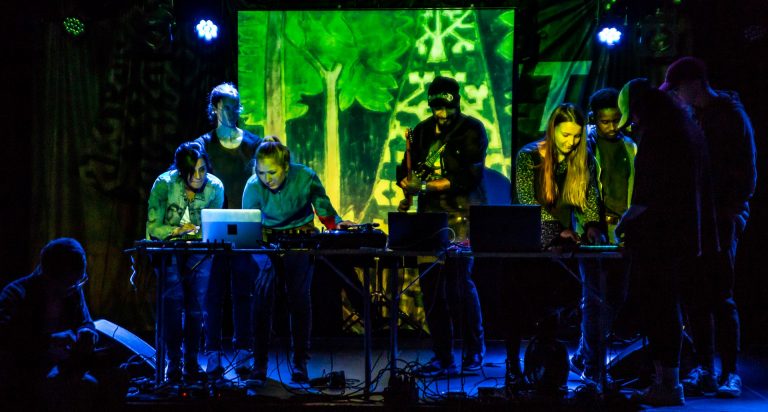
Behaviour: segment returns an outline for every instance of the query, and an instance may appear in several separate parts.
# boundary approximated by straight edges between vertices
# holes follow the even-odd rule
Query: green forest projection
[[[436,75],[455,77],[462,86],[462,111],[481,120],[488,131],[489,145],[486,166],[508,177],[511,169],[511,138],[512,66],[515,13],[510,9],[441,9],[432,10],[239,11],[238,16],[238,84],[244,109],[242,119],[246,128],[260,135],[277,135],[291,148],[294,161],[308,165],[317,171],[334,205],[344,219],[360,222],[377,222],[386,230],[386,213],[395,210],[403,194],[395,183],[395,168],[402,158],[405,147],[403,131],[431,115],[426,99],[426,88]]]

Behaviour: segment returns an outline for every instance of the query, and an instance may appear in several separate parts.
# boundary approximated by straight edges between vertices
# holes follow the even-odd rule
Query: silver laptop
[[[232,242],[233,248],[242,249],[260,248],[263,244],[262,239],[262,215],[260,210],[256,209],[204,209],[201,211],[202,231],[202,240],[209,242]]]

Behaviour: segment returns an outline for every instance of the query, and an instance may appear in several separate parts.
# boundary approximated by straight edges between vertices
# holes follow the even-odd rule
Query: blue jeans
[[[283,257],[265,258],[260,270],[251,285],[253,294],[252,305],[254,368],[266,368],[271,335],[274,307],[275,291],[278,275],[284,283],[290,322],[294,363],[302,363],[309,359],[310,339],[312,323],[311,296],[311,287],[314,268],[314,260],[310,255],[289,254]]]
[[[206,300],[206,350],[213,351],[222,351],[222,321],[224,297],[226,282],[230,281],[232,306],[233,334],[233,348],[238,349],[249,349],[252,345],[252,333],[251,306],[252,294],[251,285],[260,270],[259,262],[267,258],[262,255],[234,255],[230,256],[218,255],[213,258],[210,283]]]
[[[626,300],[628,288],[629,270],[629,261],[624,259],[585,259],[580,262],[579,269],[582,282],[581,316],[581,337],[577,354],[583,357],[586,377],[598,379],[602,370],[601,366],[605,364],[606,350],[606,337],[610,332],[612,325],[621,306]],[[604,289],[601,293],[601,275],[605,282]],[[601,294],[604,294],[603,300],[601,304]]]
[[[726,219],[718,219],[718,227],[721,252],[706,252],[692,262],[693,268],[687,273],[683,283],[684,306],[688,319],[698,364],[714,370],[714,358],[716,345],[721,356],[722,373],[736,372],[737,364],[737,355],[740,344],[740,321],[737,306],[734,299],[735,265],[737,247],[747,222],[747,216],[745,212]]]
[[[207,255],[175,255],[168,258],[163,286],[164,290],[162,302],[164,306],[164,317],[162,325],[168,358],[171,364],[179,365],[183,353],[187,370],[194,371],[199,367],[197,360],[202,332],[204,315],[204,302],[210,277],[211,257]]]
[[[477,354],[483,357],[485,353],[484,333],[481,309],[478,294],[474,283],[471,278],[473,258],[447,258],[444,265],[439,264],[419,280],[423,293],[427,323],[431,332],[433,349],[436,358],[445,363],[453,363],[453,350],[454,328],[459,328],[464,341],[463,356],[465,357]],[[422,274],[430,264],[419,264],[419,270]]]

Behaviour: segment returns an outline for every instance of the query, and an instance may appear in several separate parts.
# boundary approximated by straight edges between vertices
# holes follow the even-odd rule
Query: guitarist
[[[433,115],[422,121],[413,129],[409,155],[405,156],[397,171],[398,184],[407,196],[397,209],[403,212],[409,210],[411,196],[419,196],[418,212],[448,212],[449,225],[456,235],[455,240],[464,243],[468,240],[469,204],[481,204],[486,200],[481,185],[488,141],[484,126],[479,120],[461,113],[460,104],[459,84],[452,78],[437,76],[428,88],[428,102]],[[448,258],[440,269],[434,269],[421,279],[428,325],[432,335],[434,356],[431,361],[421,367],[418,372],[423,376],[449,375],[458,372],[453,356],[453,329],[463,332],[464,346],[461,368],[465,371],[476,371],[481,368],[485,349],[480,304],[476,289],[471,277],[472,258]],[[432,263],[419,261],[420,272],[424,270]]]

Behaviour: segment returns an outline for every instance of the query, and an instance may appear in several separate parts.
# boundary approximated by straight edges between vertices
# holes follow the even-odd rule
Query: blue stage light
[[[622,35],[622,32],[614,27],[606,27],[601,30],[598,34],[598,38],[600,42],[610,47],[614,45],[619,43]]]
[[[200,39],[204,39],[209,42],[213,39],[217,38],[218,34],[218,27],[210,20],[200,20],[196,27],[197,34]]]

